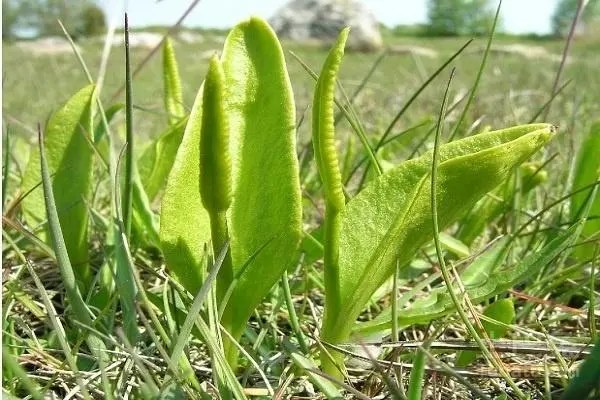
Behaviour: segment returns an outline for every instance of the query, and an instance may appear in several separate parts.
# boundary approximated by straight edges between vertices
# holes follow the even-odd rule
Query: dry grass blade
[[[532,354],[553,354],[554,350],[547,342],[537,341],[498,339],[492,341],[494,348],[497,352]],[[478,344],[473,341],[455,339],[457,340],[450,340],[434,341],[427,347],[433,350],[475,350],[479,348]],[[562,343],[558,343],[554,345],[557,351],[564,355],[575,356],[590,354],[591,351],[588,344],[574,343],[568,344]],[[400,351],[405,350],[413,350],[422,346],[422,341],[407,341],[405,342],[369,342],[364,344],[369,345],[380,346],[384,348],[394,348]]]

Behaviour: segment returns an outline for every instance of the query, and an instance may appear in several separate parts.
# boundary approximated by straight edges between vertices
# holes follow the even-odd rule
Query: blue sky
[[[229,27],[248,16],[256,15],[268,18],[287,2],[284,0],[201,0],[194,10],[187,18],[184,25],[193,26],[224,28]],[[124,6],[129,14],[130,24],[135,27],[150,25],[169,25],[174,23],[190,4],[190,0],[99,0],[100,5],[112,16],[121,15]],[[504,0],[502,8],[503,29],[512,33],[550,33],[550,18],[558,0]],[[362,0],[373,12],[379,21],[389,26],[426,22],[426,0]]]

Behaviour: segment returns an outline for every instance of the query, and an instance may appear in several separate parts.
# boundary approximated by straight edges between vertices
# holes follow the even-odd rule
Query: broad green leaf
[[[202,89],[200,89],[196,98],[189,118],[172,168],[170,172],[161,205],[160,232],[160,242],[167,266],[175,275],[188,291],[195,295],[202,285],[204,273],[202,269],[202,259],[206,246],[210,241],[210,223],[208,215],[201,202],[198,183],[199,175],[200,135],[202,108]]]
[[[299,244],[302,236],[301,197],[298,162],[296,154],[295,108],[292,90],[281,46],[275,34],[265,21],[258,18],[251,18],[232,29],[225,42],[222,60],[228,94],[228,114],[230,119],[233,193],[232,203],[228,213],[228,221],[233,268],[239,279],[223,314],[223,325],[227,327],[235,338],[239,338],[252,311],[281,276],[284,271],[294,265]],[[251,259],[240,276],[240,269]]]
[[[56,255],[57,264],[62,280],[66,297],[74,320],[91,329],[95,325],[90,311],[82,296],[77,280],[77,275],[71,262],[65,237],[57,205],[57,197],[54,192],[54,187],[56,180],[52,182],[48,156],[45,147],[45,142],[40,131],[39,136],[39,158],[40,176],[42,180],[43,200],[48,222],[48,234]],[[95,332],[91,332],[84,336],[89,349],[98,362],[104,394],[107,399],[113,399],[111,384],[105,373],[110,357],[104,342]],[[92,110],[94,86],[84,88],[83,93],[89,93],[86,103],[89,115],[89,120],[92,120]],[[38,278],[34,277],[37,287],[44,291]],[[90,122],[90,130],[84,133],[89,135],[92,133]],[[54,117],[61,116],[58,112]],[[75,135],[79,134],[75,128]],[[83,110],[82,114],[87,113]]]
[[[496,301],[485,308],[483,315],[504,324],[503,325],[495,324],[486,320],[481,321],[483,327],[490,339],[498,339],[504,337],[509,328],[505,325],[509,325],[513,322],[515,315],[514,305],[512,299],[507,298]],[[474,351],[462,351],[457,356],[455,365],[459,367],[463,367],[468,365],[476,359],[477,353]]]
[[[451,253],[461,258],[465,258],[470,256],[470,251],[469,247],[460,240],[446,233],[442,232],[439,235],[441,246],[447,250]]]
[[[137,170],[135,170],[133,183],[132,204],[133,208],[132,213],[132,232],[134,240],[138,246],[149,246],[160,247],[160,241],[158,233],[159,229],[158,216],[152,210],[148,196],[143,186]]]
[[[119,111],[123,110],[125,107],[125,103],[117,103],[112,105],[104,111],[104,116],[106,119],[106,121],[109,125]],[[95,129],[94,134],[94,143],[99,147],[103,138],[105,138],[106,132],[106,128],[104,124],[100,122]],[[102,153],[103,155],[107,155],[103,152]],[[101,149],[104,150],[108,149]]]
[[[173,166],[178,150],[182,140],[187,123],[187,118],[183,118],[178,122],[171,126],[148,146],[144,151],[138,160],[137,164],[141,181],[149,199],[153,200],[165,184],[170,171]]]
[[[85,202],[90,195],[92,187],[92,169],[93,153],[89,143],[93,130],[93,110],[95,87],[90,85],[77,92],[67,103],[51,116],[46,126],[44,142],[47,154],[48,166],[53,173],[52,184],[60,223],[69,258],[73,266],[78,283],[84,288],[91,283],[92,276],[89,264],[88,249],[88,208]],[[22,202],[23,217],[31,228],[36,228],[47,220],[42,187],[36,187]],[[22,191],[27,192],[41,182],[40,167],[40,157],[38,152],[32,152],[22,182]]]
[[[108,109],[104,110],[104,114],[100,121],[95,128],[93,139],[94,139],[94,144],[99,154],[104,160],[108,160],[109,158],[110,147],[109,140],[107,136],[107,127],[119,112],[120,111],[125,109],[125,103],[117,103],[112,105]]]
[[[341,340],[347,338],[354,322],[373,293],[394,271],[397,260],[403,267],[408,264],[417,250],[431,239],[430,178],[432,151],[418,158],[407,161],[375,180],[347,204],[343,217],[339,252],[340,256],[338,289],[340,294],[341,306],[333,326],[337,328]],[[533,124],[480,134],[443,145],[439,150],[438,205],[438,215],[440,228],[447,226],[461,217],[483,196],[509,177],[513,169],[527,159],[554,136],[554,128],[547,124]]]
[[[600,179],[600,120],[593,125],[581,144],[577,159],[572,190],[574,191],[592,184]],[[589,213],[589,217],[583,229],[583,233],[584,237],[589,237],[593,235],[597,238],[600,231],[600,195],[596,194]],[[584,191],[573,196],[571,203],[571,219],[578,218],[586,202],[588,196],[592,193],[593,187],[588,190]],[[575,256],[582,261],[590,260],[594,254],[596,243],[589,243],[585,245],[577,246],[574,251]]]
[[[516,194],[515,189],[516,187],[514,179],[510,179],[495,190],[491,196],[487,196],[483,198],[477,203],[466,217],[462,219],[458,238],[469,245],[480,235],[482,234],[487,226],[510,208]],[[519,187],[522,194],[526,194],[547,179],[547,172],[544,170],[539,170],[539,164],[532,162],[521,165],[519,169],[520,174],[520,183]]]
[[[478,266],[472,267],[478,260],[477,260],[460,275],[468,295],[473,303],[480,302],[502,293],[533,276],[576,242],[582,225],[578,224],[563,232],[553,240],[537,251],[533,251],[516,265],[500,268],[498,264],[503,262],[507,251],[506,242],[500,241],[496,243],[495,248],[489,251],[487,260],[483,260]],[[425,323],[456,311],[445,285],[434,289],[425,296],[398,310],[398,326],[408,326],[414,324]],[[391,309],[386,309],[373,320],[355,325],[353,329],[353,334],[359,336],[368,336],[391,328]],[[487,271],[492,271],[489,275]],[[459,290],[458,286],[455,290]]]
[[[183,100],[180,77],[175,53],[172,42],[169,37],[166,37],[163,46],[163,69],[164,91],[164,98],[165,106],[168,116],[168,121],[170,125],[174,125],[185,116],[185,110],[183,104]]]

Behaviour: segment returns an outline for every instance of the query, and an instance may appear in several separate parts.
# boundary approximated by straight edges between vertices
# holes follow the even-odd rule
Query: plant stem
[[[339,241],[341,226],[341,214],[339,210],[328,202],[325,217],[324,275],[325,293],[327,294],[325,302],[325,307],[321,337],[324,341],[336,344],[346,336],[336,328],[336,321],[342,316],[336,315],[341,308],[341,301],[338,284],[339,280]],[[329,354],[321,351],[321,367],[324,372],[337,378],[342,378],[343,374],[343,354],[333,351]]]
[[[124,196],[122,205],[123,221],[125,229],[125,235],[129,238],[131,234],[132,204],[133,192],[133,164],[134,160],[133,151],[133,123],[132,116],[133,112],[132,93],[132,82],[130,57],[129,36],[129,26],[127,13],[125,13],[125,42],[126,92],[126,106],[125,110],[126,114],[126,138],[125,177]]]

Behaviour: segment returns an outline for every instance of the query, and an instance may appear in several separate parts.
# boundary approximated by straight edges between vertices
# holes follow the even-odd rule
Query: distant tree
[[[482,35],[486,34],[492,25],[495,13],[494,8],[489,0],[428,0],[428,21],[427,30],[429,34],[434,35],[448,36],[465,35]]]
[[[551,19],[552,31],[555,36],[564,36],[568,34],[570,27],[575,16],[579,0],[560,0]],[[584,29],[586,25],[591,25],[593,21],[598,21],[600,18],[600,0],[588,0],[584,8],[581,20],[583,24],[579,26]]]
[[[91,36],[101,34],[106,31],[106,21],[104,13],[101,8],[94,4],[90,4],[82,10],[80,23],[79,30],[82,36]]]
[[[2,0],[2,39],[5,40],[13,38],[15,29],[18,23],[18,6],[14,0]]]
[[[57,21],[59,20],[63,23],[67,30],[74,38],[101,33],[105,28],[106,24],[103,12],[93,0],[3,0],[3,37],[9,37],[14,35],[16,29],[26,29],[34,32],[39,36],[62,36],[63,32]]]

